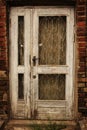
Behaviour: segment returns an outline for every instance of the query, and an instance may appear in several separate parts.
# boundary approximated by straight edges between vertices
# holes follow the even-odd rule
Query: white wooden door
[[[30,10],[28,9],[29,10],[22,8],[11,8],[10,15],[10,50],[10,55],[9,53],[10,61],[10,93],[11,105],[12,113],[12,117],[17,118],[30,118],[30,77],[31,69],[30,64],[31,42],[30,24]]]
[[[69,119],[73,118],[73,100],[74,96],[73,94],[74,90],[73,81],[73,69],[74,63],[73,65],[74,60],[73,53],[73,36],[74,16],[73,9],[71,8],[45,8],[41,9],[34,9],[33,12],[33,80],[34,98],[34,117],[38,118],[39,119]]]
[[[74,107],[73,109],[74,90],[73,81],[74,67],[74,55],[73,36],[74,28],[73,30],[74,22],[74,13],[73,8],[67,8],[59,7],[61,8],[53,7],[14,7],[11,9],[10,20],[11,18],[10,29],[10,66],[10,92],[12,113],[14,118],[22,118],[45,119],[69,119],[73,118],[73,113]]]

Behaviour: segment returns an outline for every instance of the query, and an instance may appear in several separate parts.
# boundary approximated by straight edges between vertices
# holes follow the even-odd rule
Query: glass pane
[[[40,17],[39,18],[39,64],[42,65],[65,65],[66,63],[66,16],[42,16]]]
[[[22,74],[18,74],[18,99],[24,99],[24,75]]]
[[[18,19],[18,65],[24,65],[24,16],[19,16]]]
[[[52,74],[54,75],[50,74],[44,75],[45,74],[40,74],[39,77],[39,99],[42,100],[65,100],[65,75],[63,74],[58,74],[60,75],[56,74]]]

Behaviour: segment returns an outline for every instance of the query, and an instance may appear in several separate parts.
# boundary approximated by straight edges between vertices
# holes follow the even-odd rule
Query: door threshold
[[[75,120],[69,120],[65,121],[61,120],[62,121],[56,120],[58,121],[53,120],[49,121],[51,120],[19,120],[13,119],[9,121],[8,124],[8,125],[17,126],[27,126],[35,124],[40,125],[45,124],[43,125],[55,124],[59,124],[70,125],[75,126],[76,124]]]

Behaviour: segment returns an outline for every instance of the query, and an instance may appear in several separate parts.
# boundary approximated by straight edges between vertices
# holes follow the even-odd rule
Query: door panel
[[[34,109],[36,114],[35,115],[37,119],[64,119],[73,118],[73,108],[72,110],[73,104],[73,71],[72,73],[73,67],[73,31],[74,19],[73,9],[61,8],[50,8],[46,9],[34,9],[33,24],[33,55],[35,64],[33,64],[33,74],[34,78],[33,78],[34,98]],[[56,106],[53,106],[55,102]]]
[[[66,63],[66,17],[64,16],[40,16],[39,19],[39,64],[42,65],[65,65]]]
[[[10,30],[10,39],[11,43],[10,48],[10,92],[12,113],[14,118],[19,118],[50,119],[73,119],[73,101],[74,97],[73,93],[74,89],[73,84],[73,75],[74,71],[73,70],[74,57],[73,50],[74,52],[73,41],[73,33],[74,17],[74,13],[73,8],[41,7],[12,7],[10,17],[11,21]]]
[[[39,79],[38,77],[39,83],[39,91],[38,89],[39,93],[39,99],[42,100],[65,100],[65,75],[63,74],[57,75],[59,74],[39,74]]]

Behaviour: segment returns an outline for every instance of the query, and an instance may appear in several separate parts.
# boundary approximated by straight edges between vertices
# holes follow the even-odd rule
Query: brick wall
[[[8,52],[7,45],[7,38],[6,31],[7,33],[6,26],[6,9],[5,2],[0,0],[0,118],[5,118],[7,117],[8,109],[8,61],[7,50]]]
[[[79,63],[78,70],[78,107],[80,112],[83,112],[83,114],[86,114],[87,108],[87,14],[86,10],[87,6],[86,0],[78,0],[77,3],[76,15],[77,17],[77,36],[78,52],[78,59]]]

